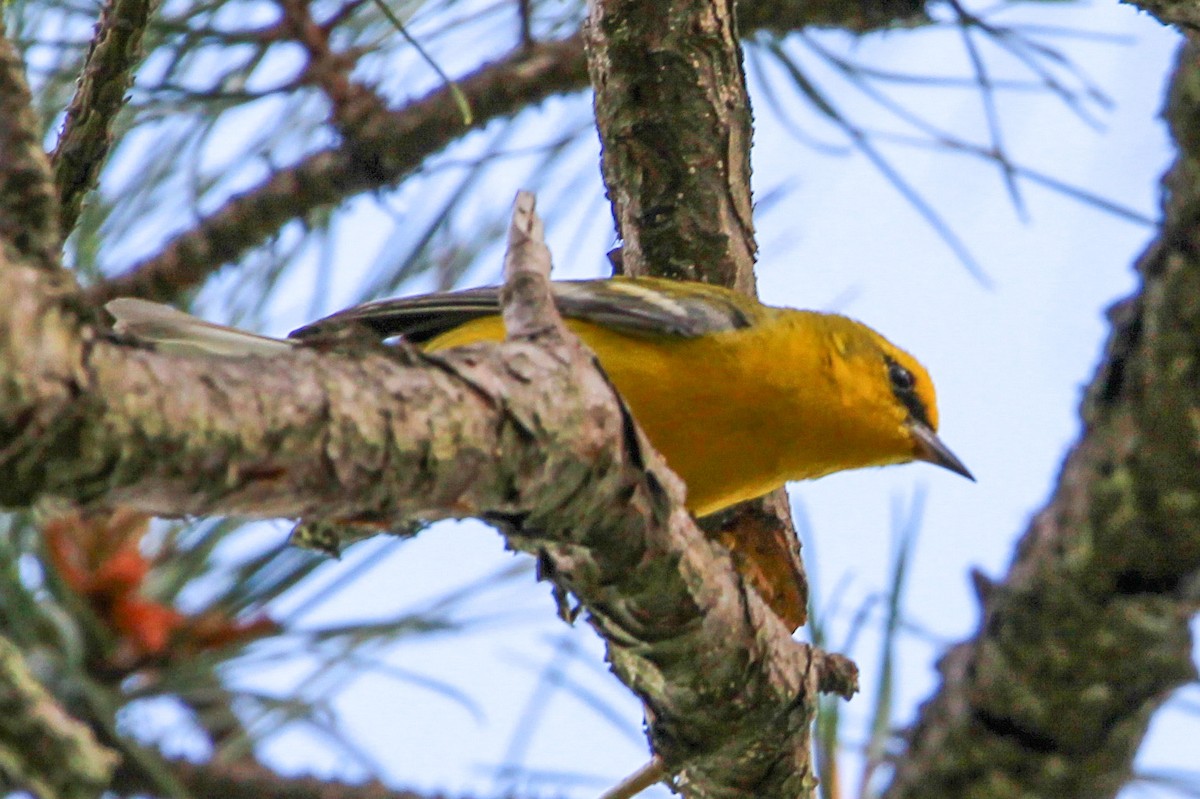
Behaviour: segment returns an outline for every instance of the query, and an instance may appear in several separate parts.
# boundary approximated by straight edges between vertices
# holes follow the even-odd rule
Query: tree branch
[[[31,259],[43,269],[56,269],[59,244],[57,225],[58,207],[46,157],[42,149],[36,121],[20,55],[9,40],[0,19],[0,153],[4,154],[0,162],[0,240],[12,247],[17,256]]]
[[[133,69],[140,59],[142,38],[155,4],[154,0],[109,0],[102,10],[74,97],[67,109],[65,122],[51,159],[60,206],[59,232],[65,238],[74,227],[86,195],[95,185],[112,145],[112,127],[133,81]]]
[[[623,243],[619,268],[628,274],[679,277],[734,287],[755,296],[754,265],[755,254],[749,177],[750,111],[731,3],[688,2],[654,3],[623,1],[593,3],[586,30],[598,126],[603,146],[603,173]],[[745,503],[702,521],[703,529],[733,552],[741,573],[747,575],[778,615],[794,629],[806,621],[807,582],[785,492],[781,490],[766,498]]]
[[[789,631],[734,570],[728,551],[699,532],[682,505],[683,487],[645,440],[590,354],[557,322],[538,310],[548,290],[525,269],[511,271],[506,318],[523,337],[435,355],[331,340],[272,358],[223,359],[171,357],[70,331],[61,314],[47,314],[37,271],[7,262],[0,269],[0,293],[18,300],[0,306],[0,468],[15,479],[0,488],[0,501],[11,506],[53,497],[127,505],[154,513],[325,517],[382,524],[413,517],[479,516],[505,530],[510,546],[537,554],[549,578],[577,597],[606,642],[613,669],[647,705],[653,746],[693,796],[728,796],[753,788],[762,797],[795,797],[813,784],[808,768],[808,725],[820,686],[854,690],[852,664],[792,641]],[[537,228],[518,220],[513,259],[524,242],[539,247]]]
[[[589,83],[581,33],[557,41],[523,43],[502,59],[484,65],[456,82],[475,114],[470,128],[465,126],[451,90],[445,86],[395,111],[356,115],[354,142],[323,150],[277,172],[253,188],[231,198],[194,227],[169,241],[162,251],[139,262],[120,275],[93,286],[88,297],[96,305],[124,295],[169,302],[205,281],[211,274],[277,233],[287,222],[335,205],[354,195],[395,184],[417,169],[426,159],[472,130],[515,114],[550,97],[585,89]],[[755,0],[739,6],[741,29],[783,33],[810,25],[843,25],[860,32],[923,18],[923,4],[905,0],[863,4]]]
[[[195,763],[175,759],[169,763],[172,774],[195,797],[220,797],[224,799],[445,799],[440,794],[423,794],[412,791],[392,789],[378,782],[351,784],[312,777],[285,777],[257,763],[241,761],[231,764]],[[152,796],[161,795],[160,787],[128,764],[123,764],[114,775],[112,790],[125,795]]]
[[[554,94],[581,89],[587,79],[579,36],[515,50],[503,59],[483,66],[457,82],[475,114],[472,124],[466,127],[450,88],[445,86],[398,110],[357,117],[354,141],[307,156],[296,165],[280,170],[254,188],[230,198],[222,207],[168,243],[163,251],[140,262],[121,275],[93,286],[88,299],[97,304],[125,295],[166,301],[203,282],[215,271],[278,232],[286,222],[333,205],[359,193],[396,183],[416,169],[424,160],[468,132],[501,117],[508,117]]]
[[[1131,4],[1140,8],[1153,16],[1165,25],[1181,28],[1184,34],[1194,33],[1200,29],[1200,10],[1195,3],[1177,0],[1137,0]]]
[[[732,3],[689,2],[647,3],[636,0],[612,0],[592,3],[585,31],[597,122],[603,144],[602,169],[622,245],[622,265],[628,272],[719,283],[755,295],[753,265],[755,251],[749,182],[750,114]]]
[[[88,727],[70,717],[30,673],[20,652],[7,638],[0,636],[0,768],[4,789],[23,788],[44,799],[93,799],[105,789],[118,759],[115,753],[99,744]]]
[[[1161,234],[1136,264],[1142,283],[1137,294],[1112,309],[1113,330],[1103,360],[1083,403],[1084,433],[1065,461],[1054,496],[1025,533],[1004,582],[993,585],[980,578],[983,620],[975,637],[951,650],[942,661],[943,687],[925,707],[887,797],[1042,796],[1091,798],[1115,795],[1131,776],[1133,758],[1154,712],[1174,688],[1196,678],[1189,621],[1200,605],[1200,486],[1197,482],[1197,420],[1200,416],[1200,121],[1200,47],[1184,46],[1172,80],[1166,113],[1181,152],[1166,179],[1165,218]]]

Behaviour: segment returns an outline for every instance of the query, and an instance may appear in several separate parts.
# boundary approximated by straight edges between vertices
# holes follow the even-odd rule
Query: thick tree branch
[[[609,0],[591,3],[585,32],[597,122],[603,146],[602,166],[619,236],[623,239],[622,264],[631,273],[710,281],[754,295],[754,243],[750,193],[750,113],[732,2],[677,2],[646,3],[639,0]]]
[[[0,783],[6,791],[16,788],[26,789],[42,799],[91,799],[99,795],[107,785],[117,761],[117,754],[101,746],[86,726],[70,717],[29,671],[20,651],[6,638],[0,635]]]
[[[679,277],[734,287],[754,296],[754,242],[749,178],[750,112],[732,3],[689,2],[657,3],[621,0],[593,3],[586,31],[598,126],[602,142],[604,178],[623,243],[619,267],[628,274]],[[782,489],[770,497],[745,503],[701,522],[705,530],[732,550],[742,573],[750,577],[774,610],[794,629],[805,622],[807,607],[807,583],[786,496]]]
[[[323,342],[272,358],[221,359],[172,357],[85,335],[56,313],[40,272],[11,261],[0,266],[0,294],[18,299],[0,309],[0,470],[14,478],[0,488],[0,502],[10,505],[57,497],[83,502],[118,503],[161,514],[231,514],[321,517],[386,524],[415,517],[480,516],[505,529],[510,545],[537,554],[549,578],[577,597],[608,645],[613,669],[647,704],[652,743],[690,795],[793,797],[809,789],[808,727],[819,687],[854,691],[853,665],[792,641],[788,630],[734,570],[727,550],[703,536],[682,506],[682,486],[649,447],[589,353],[546,312],[544,277],[513,271],[505,317],[522,338],[434,355],[349,342]],[[514,235],[513,243],[536,242],[536,228],[526,225]]]
[[[57,228],[58,207],[46,157],[42,149],[35,117],[20,55],[8,39],[0,18],[0,239],[19,257],[29,258],[46,270],[56,268],[59,243]]]
[[[402,108],[385,113],[366,113],[371,103],[354,105],[354,141],[315,153],[273,174],[259,185],[233,197],[191,229],[174,238],[161,251],[132,266],[128,271],[93,287],[89,298],[97,305],[122,295],[169,301],[204,282],[211,274],[277,233],[288,222],[361,193],[396,184],[420,166],[423,161],[473,129],[482,128],[493,120],[509,117],[552,96],[583,90],[589,83],[581,33],[558,41],[525,43],[500,60],[484,65],[457,81],[475,116],[471,127],[465,127],[451,91],[443,87]],[[923,20],[923,4],[906,0],[848,4],[818,0],[803,2],[757,0],[739,6],[741,29],[783,33],[809,26],[843,26],[860,32]],[[750,286],[745,276],[737,279]]]
[[[86,195],[95,185],[112,145],[112,129],[116,116],[124,104],[127,92],[133,81],[133,69],[140,59],[142,38],[156,3],[152,0],[110,0],[103,7],[74,97],[66,112],[66,120],[51,159],[60,206],[59,231],[65,238],[74,227]]]
[[[1200,605],[1200,484],[1197,480],[1200,445],[1200,209],[1200,51],[1193,45],[1182,48],[1165,112],[1181,152],[1166,179],[1165,218],[1161,234],[1136,264],[1142,282],[1137,294],[1112,309],[1113,330],[1100,368],[1082,405],[1085,431],[1066,459],[1051,503],[1035,517],[1003,582],[992,585],[981,580],[983,622],[977,636],[951,650],[941,664],[944,686],[924,708],[888,797],[1045,796],[1086,799],[1115,795],[1131,776],[1133,758],[1154,712],[1174,688],[1196,678],[1188,623]]]

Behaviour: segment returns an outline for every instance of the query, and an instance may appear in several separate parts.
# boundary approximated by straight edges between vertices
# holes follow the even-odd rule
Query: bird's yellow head
[[[837,425],[845,452],[855,452],[862,463],[854,465],[882,465],[920,460],[941,466],[970,479],[974,479],[962,462],[937,438],[938,414],[935,389],[927,371],[916,359],[865,325],[841,316],[823,315],[821,335],[826,356],[825,369],[843,421]]]

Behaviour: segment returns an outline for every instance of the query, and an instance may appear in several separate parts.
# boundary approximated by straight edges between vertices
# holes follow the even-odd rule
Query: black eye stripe
[[[903,404],[912,419],[931,428],[927,409],[915,390],[915,378],[912,372],[885,354],[884,358],[892,391],[897,400]]]

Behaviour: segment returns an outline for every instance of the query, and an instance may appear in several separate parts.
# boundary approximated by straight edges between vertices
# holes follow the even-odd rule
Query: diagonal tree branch
[[[508,342],[430,354],[330,340],[270,358],[223,359],[172,357],[116,342],[92,339],[56,313],[43,275],[20,262],[0,262],[0,294],[17,299],[0,307],[0,470],[14,478],[0,488],[0,504],[19,505],[57,497],[80,502],[121,504],[154,513],[322,517],[387,524],[416,517],[479,516],[503,529],[511,546],[538,555],[548,577],[576,596],[606,642],[613,669],[649,708],[651,742],[691,796],[733,796],[752,787],[758,796],[791,798],[809,789],[808,729],[818,689],[855,690],[854,665],[791,640],[790,631],[737,574],[726,549],[701,534],[682,505],[682,486],[647,443],[591,356],[555,317],[543,273],[510,268],[505,290]],[[526,263],[520,248],[542,248],[537,226],[525,221],[511,239],[512,261]]]
[[[359,117],[353,142],[315,153],[274,174],[258,186],[231,198],[222,207],[168,243],[163,251],[134,265],[125,273],[92,287],[88,297],[97,304],[122,295],[167,300],[203,282],[217,269],[274,235],[288,222],[362,192],[390,185],[411,173],[427,158],[471,130],[481,128],[495,119],[510,116],[550,95],[580,89],[587,81],[581,38],[577,36],[516,50],[503,59],[484,65],[457,83],[475,113],[473,124],[466,126],[449,87],[440,88],[398,110]]]
[[[156,4],[153,0],[109,0],[103,7],[78,84],[76,93],[66,111],[66,119],[51,159],[60,206],[59,233],[65,238],[74,227],[86,195],[95,185],[112,145],[112,130],[115,119],[124,104],[127,92],[133,81],[133,69],[140,60],[142,38]]]
[[[1153,713],[1176,687],[1196,678],[1189,622],[1200,606],[1200,485],[1197,481],[1200,401],[1200,161],[1200,48],[1192,44],[1182,48],[1165,108],[1180,154],[1167,176],[1162,233],[1135,265],[1142,281],[1137,293],[1111,310],[1113,328],[1104,358],[1083,403],[1084,433],[1065,461],[1054,496],[1022,538],[1007,577],[994,586],[979,577],[984,620],[974,638],[952,649],[941,662],[944,685],[923,710],[888,795],[891,799],[978,796],[1049,796],[1078,799],[1112,796],[1131,778],[1133,759]]]
[[[255,187],[233,197],[191,229],[174,238],[160,251],[90,290],[89,297],[96,305],[122,295],[169,301],[206,280],[211,274],[277,233],[288,222],[361,193],[398,183],[425,160],[468,132],[498,119],[509,117],[552,96],[584,90],[589,83],[581,33],[554,42],[523,42],[502,59],[483,65],[457,82],[473,113],[473,124],[465,126],[451,90],[445,86],[402,108],[384,113],[367,102],[353,104],[353,141],[317,152],[275,173]],[[842,3],[757,0],[738,6],[741,30],[783,33],[809,26],[843,26],[860,32],[924,20],[924,4],[905,0],[847,5]],[[341,97],[363,99],[363,88],[343,86]]]

